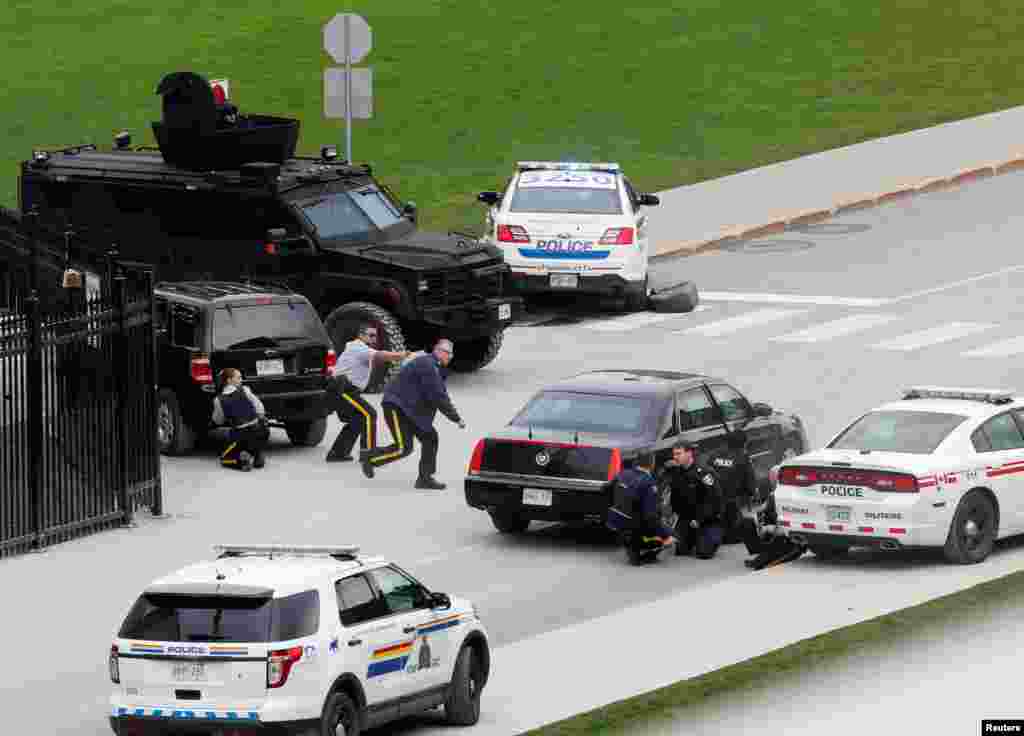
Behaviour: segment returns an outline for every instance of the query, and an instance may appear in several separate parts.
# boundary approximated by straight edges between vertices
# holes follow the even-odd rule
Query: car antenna
[[[528,439],[532,440],[533,439],[532,430],[532,425],[528,424]]]
[[[578,444],[579,440],[578,429],[576,429],[574,433],[574,444]]]

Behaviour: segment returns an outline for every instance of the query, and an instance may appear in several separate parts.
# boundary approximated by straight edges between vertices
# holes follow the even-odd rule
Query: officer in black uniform
[[[219,373],[223,388],[222,393],[214,399],[213,422],[219,425],[225,424],[231,428],[228,443],[221,456],[221,465],[247,471],[253,468],[263,468],[265,464],[263,450],[269,438],[269,433],[263,404],[248,387],[242,385],[242,377],[240,371],[234,368],[225,368]]]
[[[713,558],[722,540],[722,527],[724,512],[724,501],[721,483],[713,471],[696,461],[696,444],[681,439],[673,448],[673,456],[663,469],[658,482],[670,484],[672,508],[678,516],[675,535],[678,540],[676,547],[676,555],[688,555],[692,549],[699,559]]]
[[[670,545],[675,541],[671,530],[663,523],[660,511],[657,480],[653,472],[654,458],[650,453],[638,456],[632,467],[622,470],[612,483],[612,505],[608,512],[607,527],[626,535],[629,559],[634,564],[654,560],[661,549]]]
[[[757,495],[757,482],[753,467],[746,449],[748,439],[745,431],[738,429],[727,434],[727,449],[713,457],[710,462],[711,467],[720,480],[725,502],[724,525],[724,543],[730,544],[742,541],[742,517],[739,509],[749,506]]]

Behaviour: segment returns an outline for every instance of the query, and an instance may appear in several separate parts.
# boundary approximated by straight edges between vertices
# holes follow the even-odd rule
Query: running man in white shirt
[[[347,343],[336,364],[333,394],[334,407],[343,426],[326,458],[326,462],[341,462],[352,461],[351,453],[357,439],[361,439],[361,454],[365,454],[376,448],[376,434],[377,411],[362,395],[370,380],[375,363],[400,361],[408,357],[410,352],[393,352],[374,349],[378,335],[377,327],[367,324],[360,326],[357,338]]]

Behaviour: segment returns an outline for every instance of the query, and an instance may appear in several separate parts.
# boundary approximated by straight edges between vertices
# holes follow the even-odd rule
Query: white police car
[[[522,293],[567,291],[625,298],[628,308],[635,310],[646,308],[649,251],[645,207],[659,204],[659,198],[650,194],[638,194],[616,163],[519,162],[504,192],[481,192],[477,199],[489,205],[483,241],[500,246],[511,269],[513,288]]]
[[[109,668],[113,685],[110,724],[118,735],[181,732],[214,734],[285,733],[352,735],[379,724],[442,705],[450,723],[472,726],[479,718],[481,692],[489,677],[490,651],[486,632],[472,603],[431,592],[402,569],[384,559],[359,556],[357,547],[313,547],[270,545],[222,545],[217,559],[192,565],[150,584],[130,608],[110,651]]]
[[[1008,391],[924,386],[907,389],[902,400],[885,404],[862,415],[835,437],[824,448],[786,460],[778,466],[774,497],[780,525],[788,527],[791,539],[806,542],[814,553],[824,556],[844,552],[854,546],[869,546],[889,550],[916,547],[941,547],[949,561],[964,564],[980,562],[990,554],[996,539],[1024,533],[1024,400]]]

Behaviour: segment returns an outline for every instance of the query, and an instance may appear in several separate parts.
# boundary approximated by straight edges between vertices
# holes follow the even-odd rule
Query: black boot
[[[417,480],[414,487],[417,489],[432,490],[443,490],[446,488],[446,484],[438,482],[432,476],[427,478],[421,478]]]
[[[265,458],[263,452],[257,452],[254,457],[253,464],[254,469],[261,469],[265,467]]]

